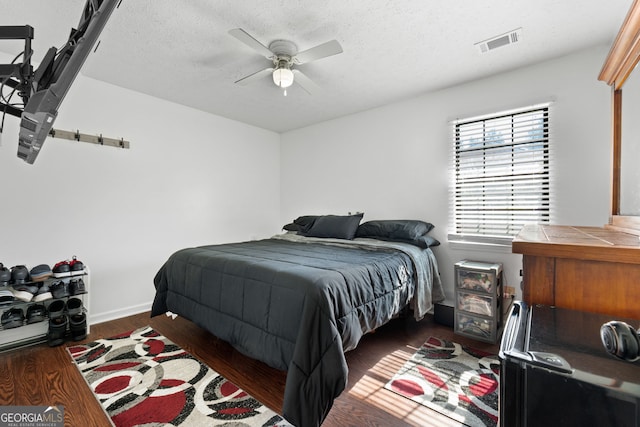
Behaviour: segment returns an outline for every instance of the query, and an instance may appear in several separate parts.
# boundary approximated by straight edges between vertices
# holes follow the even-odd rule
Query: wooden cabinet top
[[[601,227],[589,227],[546,225],[526,225],[514,239],[512,243],[512,252],[526,255],[567,258],[600,261],[640,264],[640,238],[636,235]]]

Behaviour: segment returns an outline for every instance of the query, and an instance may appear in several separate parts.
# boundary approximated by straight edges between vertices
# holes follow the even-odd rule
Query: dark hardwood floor
[[[468,339],[454,334],[451,328],[436,324],[429,315],[419,323],[409,318],[395,319],[375,332],[364,337],[357,348],[346,355],[350,372],[347,388],[337,399],[323,426],[328,427],[362,426],[460,426],[453,420],[382,388],[388,380],[429,336],[436,336],[497,353],[497,346]],[[45,343],[0,354],[0,405],[63,405],[65,409],[65,426],[109,426],[109,420],[73,363],[64,346],[49,348]],[[173,320],[165,316],[150,318],[148,312],[92,326],[86,341],[112,336],[130,330],[149,325],[275,411],[281,413],[286,374],[239,353],[230,346],[189,321],[179,317]]]

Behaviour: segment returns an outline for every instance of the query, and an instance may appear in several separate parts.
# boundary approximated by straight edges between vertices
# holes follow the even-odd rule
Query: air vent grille
[[[516,43],[520,41],[522,34],[522,27],[517,29],[483,41],[475,44],[479,47],[481,53],[485,53],[498,48],[504,46]]]

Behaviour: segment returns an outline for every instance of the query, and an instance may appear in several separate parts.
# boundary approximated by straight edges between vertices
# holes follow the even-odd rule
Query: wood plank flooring
[[[420,322],[407,318],[395,319],[375,332],[364,337],[356,349],[346,354],[349,368],[348,388],[339,396],[322,427],[369,426],[418,426],[459,427],[457,422],[382,388],[388,380],[429,336],[436,336],[497,353],[498,346],[467,339],[453,333],[452,329],[436,323],[428,316]],[[64,346],[49,348],[46,343],[0,354],[0,405],[63,405],[65,409],[65,426],[109,426],[109,420],[70,358]],[[164,316],[150,318],[148,312],[91,326],[91,332],[86,341],[112,336],[130,330],[149,325],[275,411],[281,413],[286,373],[269,367],[236,351],[227,343],[218,339],[189,321],[179,317],[173,320]]]

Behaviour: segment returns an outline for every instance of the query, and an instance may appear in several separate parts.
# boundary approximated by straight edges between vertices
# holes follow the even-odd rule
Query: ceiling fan
[[[273,65],[237,80],[235,83],[244,85],[271,74],[275,85],[284,89],[284,93],[286,97],[286,88],[292,85],[294,81],[310,94],[319,89],[316,84],[299,70],[295,66],[338,54],[343,52],[341,45],[335,39],[298,53],[295,43],[285,40],[275,40],[266,47],[242,29],[237,28],[229,31],[230,34],[271,61]]]

